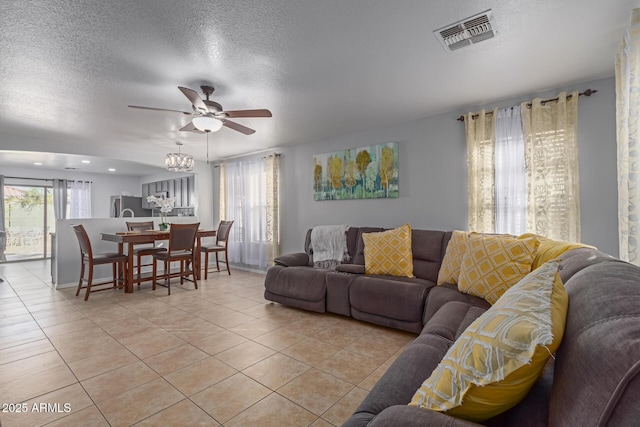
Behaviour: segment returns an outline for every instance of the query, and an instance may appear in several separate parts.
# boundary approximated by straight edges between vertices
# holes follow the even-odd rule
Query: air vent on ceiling
[[[491,9],[484,12],[457,22],[434,31],[435,35],[446,50],[450,52],[497,36],[497,32]]]

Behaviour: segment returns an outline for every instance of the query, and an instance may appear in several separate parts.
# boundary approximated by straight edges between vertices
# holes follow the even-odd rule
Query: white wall
[[[467,183],[466,146],[464,124],[455,120],[460,115],[483,108],[479,106],[471,106],[455,111],[405,123],[350,134],[281,150],[281,253],[301,251],[307,228],[323,224],[348,224],[354,226],[372,226],[393,227],[408,222],[415,228],[444,230],[467,229]],[[579,103],[578,130],[582,241],[613,255],[618,256],[615,102],[614,78],[607,78],[501,101],[484,104],[487,109],[512,106],[539,96],[543,98],[553,97],[560,91],[599,89],[598,93],[589,98],[581,97]],[[399,142],[399,199],[314,201],[312,195],[312,155],[393,141]],[[219,185],[216,170],[214,186]],[[214,210],[217,216],[217,200],[214,200]]]
[[[7,176],[47,179],[58,179],[81,180],[92,181],[92,214],[93,218],[109,217],[110,209],[110,196],[115,195],[119,195],[123,192],[127,192],[133,196],[141,196],[141,186],[140,177],[114,174],[99,174],[81,173],[69,171],[63,171],[46,169],[1,167],[0,174]],[[20,182],[27,185],[33,184],[32,180],[25,180]],[[51,185],[51,181],[47,184]]]

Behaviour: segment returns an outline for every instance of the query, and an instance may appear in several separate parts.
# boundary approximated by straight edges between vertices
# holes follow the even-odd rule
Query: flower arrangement
[[[158,197],[151,195],[146,198],[148,203],[152,203],[159,207],[160,207],[161,221],[159,224],[159,228],[162,230],[166,230],[169,226],[166,219],[166,214],[172,211],[175,203],[175,199],[166,197],[163,195],[162,197]]]

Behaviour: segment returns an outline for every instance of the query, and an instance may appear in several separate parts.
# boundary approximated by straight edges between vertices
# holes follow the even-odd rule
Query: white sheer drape
[[[61,179],[53,179],[53,196],[54,214],[56,219],[66,219],[67,209],[67,204],[68,184],[67,180]]]
[[[230,162],[226,164],[226,210],[227,220],[234,220],[234,226],[230,233],[228,254],[230,262],[239,263],[263,267],[267,267],[266,216],[266,196],[264,174],[264,159],[254,159],[249,161]]]
[[[618,203],[619,250],[621,259],[640,265],[640,8],[632,11],[631,23],[620,46],[615,65],[616,95],[617,137]]]
[[[496,111],[492,115],[486,114],[486,110],[481,110],[474,120],[474,113],[468,113],[465,117],[465,122],[467,145],[468,179],[469,204],[468,211],[468,226],[470,231],[485,232],[495,232],[495,201],[494,178],[495,171],[494,156],[494,126]]]
[[[526,227],[526,181],[524,147],[520,106],[509,108],[498,109],[495,123],[495,231],[499,233],[507,233],[517,235],[524,234]]]
[[[71,181],[69,185],[69,200],[70,208],[69,217],[70,219],[81,218],[91,218],[91,182],[85,181]]]
[[[562,91],[557,97],[558,101],[544,102],[539,98],[534,99],[530,109],[523,102],[521,109],[523,133],[525,138],[525,158],[527,169],[527,231],[553,239],[580,243],[579,177],[578,170],[577,126],[578,99],[579,95],[576,91],[568,95]]]
[[[226,220],[228,216],[227,211],[226,205],[227,201],[226,190],[227,186],[226,177],[226,163],[221,163],[219,166],[219,178],[220,182],[219,197],[219,217],[221,221]]]

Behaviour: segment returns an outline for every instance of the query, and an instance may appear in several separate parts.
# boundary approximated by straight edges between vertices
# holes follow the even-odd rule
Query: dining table
[[[133,293],[134,284],[142,281],[149,280],[149,276],[134,277],[133,271],[134,259],[134,249],[135,245],[148,244],[163,240],[169,240],[170,230],[149,230],[141,232],[135,231],[105,233],[101,233],[102,240],[117,243],[119,252],[124,253],[124,246],[127,245],[128,265],[125,283],[125,293]],[[217,230],[206,230],[202,229],[197,231],[196,238],[196,253],[194,269],[195,277],[199,280],[201,275],[200,266],[201,239],[207,237],[215,237]]]

